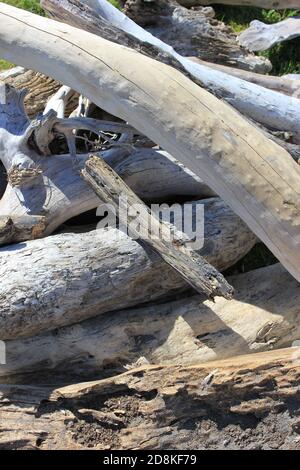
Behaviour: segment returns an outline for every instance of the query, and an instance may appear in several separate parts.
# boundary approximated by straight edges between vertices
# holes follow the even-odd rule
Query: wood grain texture
[[[262,448],[299,449],[299,382],[300,378],[299,347],[239,357],[210,363],[191,366],[143,366],[111,378],[61,387],[29,385],[1,385],[0,430],[0,445],[2,449],[121,449],[192,449],[249,449]]]
[[[22,11],[1,3],[0,16],[4,26],[0,33],[0,53],[4,57],[32,68],[37,68],[47,74],[51,74],[90,99],[104,109],[124,120],[154,141],[198,175],[218,194],[222,197],[268,247],[296,279],[300,280],[300,223],[299,202],[300,168],[283,149],[268,139],[228,105],[220,101],[174,69],[119,45],[111,43],[84,31],[79,34],[77,29]],[[23,35],[15,36],[21,25]],[[46,52],[51,59],[43,60]],[[83,59],[85,63],[85,71],[81,66]],[[68,55],[68,67],[64,61]]]
[[[233,289],[218,271],[193,249],[193,241],[187,238],[186,234],[177,231],[175,226],[173,227],[161,220],[126,184],[103,159],[98,156],[91,156],[86,162],[81,174],[84,179],[91,187],[102,201],[113,206],[120,222],[129,232],[133,238],[141,240],[154,250],[160,257],[176,271],[199,293],[205,293],[210,299],[220,295],[229,300],[233,297]]]
[[[76,322],[105,312],[152,301],[170,295],[178,293],[188,287],[179,275],[156,255],[118,230],[109,228],[95,230],[84,233],[64,233],[42,239],[0,248],[0,275],[3,280],[1,284],[0,305],[0,317],[1,339],[11,339],[23,336],[31,336],[40,332]],[[256,239],[238,217],[218,199],[210,200],[203,200],[205,219],[205,236],[204,247],[199,253],[219,270],[226,269],[252,248]]]
[[[78,380],[85,380],[91,377],[100,377],[123,372],[125,367],[130,368],[146,364],[178,364],[187,366],[198,363],[220,360],[245,354],[291,346],[293,342],[300,339],[299,308],[300,292],[299,284],[278,264],[232,277],[228,280],[235,287],[235,298],[230,302],[218,297],[214,303],[197,295],[182,295],[181,300],[158,302],[154,304],[107,313],[88,320],[28,338],[6,341],[6,365],[0,368],[1,382],[21,383],[51,375],[54,382],[71,373]]]

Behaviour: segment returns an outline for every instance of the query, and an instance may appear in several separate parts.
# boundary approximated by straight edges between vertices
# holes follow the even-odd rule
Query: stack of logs
[[[299,80],[265,75],[271,68],[270,62],[239,45],[233,32],[215,18],[208,1],[126,0],[122,13],[105,0],[41,0],[49,19],[0,3],[0,56],[20,65],[0,75],[0,261],[0,336],[3,360],[0,369],[0,430],[0,448],[82,449],[183,448],[253,448],[253,433],[259,433],[263,448],[273,448],[267,437],[271,420],[283,448],[297,448],[300,425],[296,411],[300,385],[299,350],[296,346],[300,336],[300,164],[300,119]],[[200,206],[204,214],[204,244],[195,251],[184,233],[159,218],[149,207],[151,203],[172,205],[173,213],[187,207],[195,214]],[[104,202],[114,208],[120,224],[124,221],[118,205],[119,196],[125,194],[131,206],[140,204],[139,224],[145,229],[147,220],[168,238],[153,240],[134,228],[130,236],[115,226],[97,228]],[[228,278],[221,273],[237,264],[258,242],[263,242],[280,262]],[[252,3],[266,8],[277,2],[258,0]],[[235,431],[235,439],[223,439],[230,427]],[[249,1],[225,1],[221,3],[242,4]],[[245,426],[252,430],[252,437],[244,434]]]

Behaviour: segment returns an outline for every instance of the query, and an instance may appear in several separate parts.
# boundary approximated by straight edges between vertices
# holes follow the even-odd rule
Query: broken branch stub
[[[233,293],[233,289],[219,272],[199,255],[189,247],[189,242],[184,241],[184,235],[160,220],[135,194],[103,159],[99,157],[91,156],[86,162],[82,175],[102,201],[113,205],[122,224],[130,228],[130,232],[136,237],[144,241],[153,249],[194,288],[199,292],[205,292],[208,297],[213,298],[219,295],[231,300]],[[139,225],[138,230],[134,223],[136,215],[131,216],[131,208],[139,211],[138,221]]]

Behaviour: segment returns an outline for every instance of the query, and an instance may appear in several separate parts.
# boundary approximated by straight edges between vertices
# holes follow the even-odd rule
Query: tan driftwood
[[[45,229],[45,217],[41,216],[26,216],[20,217],[13,219],[7,216],[2,216],[0,219],[0,245],[3,245],[14,242],[23,241],[25,237],[27,240],[39,238]]]
[[[192,449],[299,449],[299,434],[298,399],[300,375],[299,347],[281,350],[244,356],[210,363],[191,366],[143,366],[114,377],[92,382],[79,383],[64,387],[28,385],[1,385],[0,412],[0,449],[82,449],[86,448],[101,449]],[[49,385],[49,373],[46,380]]]
[[[39,113],[43,112],[49,98],[57,92],[61,86],[60,83],[51,78],[40,73],[25,69],[21,67],[15,67],[15,68],[4,73],[0,74],[0,82],[1,80],[17,89],[26,89],[27,91],[24,102],[25,108],[27,113],[30,118],[34,118]],[[69,98],[67,113],[71,113],[76,105],[76,100],[78,100],[78,96],[74,91]]]
[[[194,364],[283,347],[291,346],[294,341],[300,340],[299,307],[300,294],[298,283],[278,264],[229,278],[235,289],[235,298],[230,302],[218,297],[214,303],[199,296],[186,296],[180,300],[108,313],[88,320],[29,338],[6,341],[6,364],[0,368],[1,381],[14,382],[35,377],[49,369],[54,379],[67,375],[72,367],[72,373],[82,379],[108,373],[112,375],[137,364],[179,364],[188,366]]]
[[[103,159],[98,156],[91,156],[86,162],[82,174],[83,178],[91,187],[102,201],[113,206],[120,221],[125,227],[128,223],[131,236],[141,240],[153,249],[168,264],[175,270],[197,291],[205,294],[212,299],[216,296],[221,296],[231,300],[233,293],[233,289],[218,271],[193,250],[193,241],[186,239],[185,235],[163,221],[147,206],[137,196]],[[133,208],[137,211],[133,215],[129,210]]]
[[[140,52],[184,71],[198,84],[227,101],[245,115],[271,129],[276,129],[280,131],[289,131],[295,142],[300,142],[299,126],[300,118],[300,102],[296,96],[285,96],[281,93],[271,90],[236,77],[232,78],[222,71],[213,69],[202,64],[197,64],[179,53],[168,44],[169,38],[164,38],[167,43],[161,40],[161,36],[155,27],[150,29],[159,37],[154,36],[139,26],[105,0],[88,0],[88,4],[92,9],[78,0],[44,0],[44,7],[54,18],[98,35],[104,38],[120,44],[128,46]],[[186,10],[183,14],[184,19],[187,23],[187,31],[191,32],[191,25],[198,24],[195,18],[190,18]],[[163,3],[162,9],[166,8],[174,13],[175,21],[178,21],[178,5],[167,6]],[[146,8],[152,10],[152,16],[156,18],[157,14],[155,5],[151,1]],[[138,2],[134,7],[140,10],[140,17],[145,17],[144,7]],[[165,31],[165,16],[162,16],[162,30]],[[186,52],[187,56],[192,53],[189,40],[189,48]],[[172,33],[171,38],[179,35]],[[183,25],[181,19],[178,24]]]
[[[21,336],[31,336],[40,332],[80,321],[98,314],[147,302],[180,292],[188,287],[179,275],[156,255],[118,230],[109,228],[91,231],[87,233],[67,233],[6,247],[0,249],[0,276],[2,280],[0,289],[0,317],[1,339],[12,339]],[[204,246],[199,253],[219,270],[224,270],[249,251],[254,244],[256,239],[238,217],[218,199],[203,200],[205,218],[204,222],[205,234]],[[197,210],[198,204],[192,203],[192,211]]]
[[[124,47],[111,43],[84,31],[79,34],[77,29],[17,9],[1,3],[0,19],[4,23],[0,33],[0,52],[1,56],[53,76],[86,96],[102,108],[128,122],[187,166],[221,196],[271,250],[296,279],[300,280],[300,240],[299,231],[300,225],[299,200],[300,168],[283,149],[269,140],[228,105],[221,102],[174,69]],[[15,34],[22,24],[22,34]],[[85,64],[84,72],[81,66],[83,59]],[[68,58],[67,68],[65,61],[66,54]],[[49,59],[44,60],[45,51]]]

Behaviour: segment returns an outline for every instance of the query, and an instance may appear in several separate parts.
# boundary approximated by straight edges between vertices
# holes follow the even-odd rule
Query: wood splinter
[[[92,188],[102,201],[113,205],[119,219],[126,227],[130,226],[131,234],[147,243],[171,266],[182,275],[187,282],[199,292],[205,292],[211,299],[219,295],[231,300],[233,293],[233,289],[222,275],[202,257],[192,250],[189,244],[177,230],[166,223],[161,221],[154,214],[124,182],[105,161],[97,156],[91,156],[86,162],[82,175],[84,179]],[[139,207],[139,220],[140,228],[139,230],[131,223],[135,217],[131,215],[129,211],[120,210],[120,195],[125,196],[127,207]],[[151,234],[155,234],[153,238]],[[158,238],[156,234],[160,234]]]

